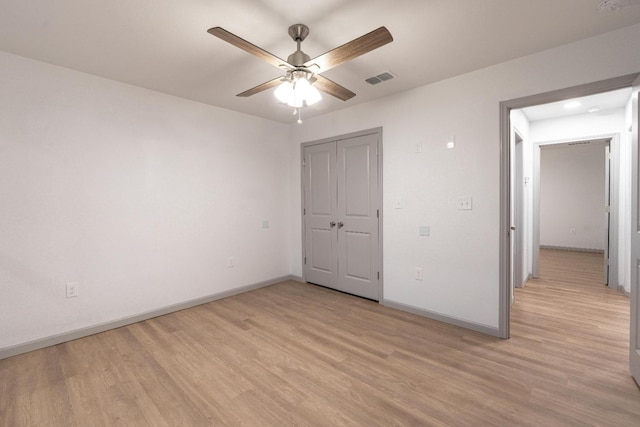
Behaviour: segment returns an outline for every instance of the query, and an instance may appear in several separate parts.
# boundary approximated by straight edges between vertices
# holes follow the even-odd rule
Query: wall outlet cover
[[[66,284],[66,289],[65,287],[66,293],[66,298],[73,298],[78,297],[79,293],[78,292],[78,283],[76,282],[70,282]]]
[[[457,209],[460,210],[472,210],[472,205],[473,205],[471,196],[465,196],[463,197],[459,197],[457,201]]]

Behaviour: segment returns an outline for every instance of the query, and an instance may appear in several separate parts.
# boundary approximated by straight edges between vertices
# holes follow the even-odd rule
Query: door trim
[[[510,335],[510,255],[510,239],[509,235],[510,219],[510,158],[511,154],[510,143],[510,132],[511,128],[510,117],[511,110],[578,97],[581,97],[623,88],[630,87],[640,73],[635,73],[627,75],[581,85],[499,102],[500,170],[499,188],[500,196],[499,241],[499,308],[498,337],[507,339]]]
[[[331,142],[335,142],[356,137],[370,135],[377,135],[377,158],[378,180],[377,184],[378,192],[378,204],[376,207],[378,214],[378,263],[379,267],[378,290],[378,302],[381,303],[384,297],[384,288],[383,284],[384,280],[383,247],[383,168],[383,127],[379,127],[311,141],[301,143],[300,156],[301,173],[300,177],[301,193],[301,208],[300,206],[302,247],[301,253],[302,277],[305,282],[307,281],[304,265],[306,257],[305,248],[305,222],[304,207],[305,197],[304,188],[305,170],[303,165],[305,160],[304,156],[306,147]]]

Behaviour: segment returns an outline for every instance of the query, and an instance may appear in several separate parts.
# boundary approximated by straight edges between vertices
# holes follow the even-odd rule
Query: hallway
[[[528,347],[533,351],[522,355],[523,359],[535,358],[541,366],[546,365],[555,370],[561,365],[564,375],[555,379],[563,382],[565,387],[557,390],[558,395],[553,399],[540,390],[532,389],[531,401],[542,399],[548,403],[558,401],[558,409],[592,412],[594,424],[600,424],[606,420],[598,420],[598,414],[612,410],[611,402],[617,400],[628,400],[632,407],[640,407],[640,393],[629,373],[629,298],[621,292],[611,289],[603,284],[603,255],[598,253],[578,252],[540,249],[540,278],[529,280],[524,288],[516,290],[516,299],[511,312],[511,340],[514,344],[531,339]],[[574,408],[567,407],[567,401],[575,402]]]

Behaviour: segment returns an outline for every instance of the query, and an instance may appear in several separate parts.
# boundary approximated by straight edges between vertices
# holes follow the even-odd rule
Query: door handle
[[[334,228],[336,226],[336,222],[335,221],[331,221],[329,224],[331,228]]]
[[[339,229],[343,227],[344,225],[345,224],[341,221],[337,223],[337,225]]]
[[[514,231],[516,230],[516,226],[511,226],[510,229]]]

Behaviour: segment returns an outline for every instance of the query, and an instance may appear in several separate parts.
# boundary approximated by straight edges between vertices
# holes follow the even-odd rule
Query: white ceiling
[[[208,34],[207,28],[220,26],[284,59],[296,49],[287,32],[288,25],[304,22],[312,31],[302,47],[307,54],[314,57],[383,25],[392,33],[394,42],[323,74],[358,94],[346,103],[325,95],[321,102],[305,110],[304,115],[309,117],[353,105],[627,26],[640,23],[640,0],[625,0],[630,6],[616,11],[599,11],[600,0],[364,0],[131,0],[127,1],[81,0],[2,0],[0,18],[0,50],[193,100],[282,122],[292,122],[291,109],[277,103],[271,90],[246,98],[237,98],[236,94],[278,76],[280,72],[272,66]],[[397,75],[396,79],[374,86],[367,85],[363,79],[387,70]]]
[[[613,110],[618,110],[625,107],[630,98],[633,90],[630,87],[608,92],[567,100],[533,106],[521,109],[529,121],[536,121],[588,113],[593,114],[608,114]],[[566,105],[572,101],[579,101],[580,105],[576,107],[566,108]],[[597,111],[589,111],[593,108],[597,108]]]

